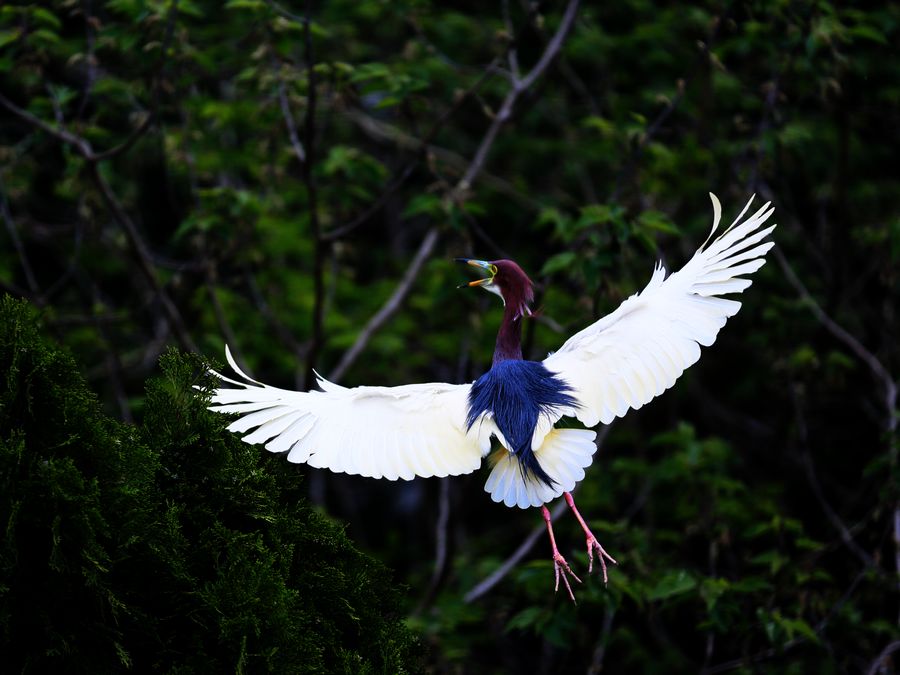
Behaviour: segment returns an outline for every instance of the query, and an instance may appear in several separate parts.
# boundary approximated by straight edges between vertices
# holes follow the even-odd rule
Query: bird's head
[[[516,316],[531,315],[529,304],[534,300],[533,283],[519,265],[511,260],[503,260],[488,261],[458,257],[457,261],[487,270],[490,275],[486,278],[475,280],[459,287],[480,287],[501,297],[505,305],[514,308]]]

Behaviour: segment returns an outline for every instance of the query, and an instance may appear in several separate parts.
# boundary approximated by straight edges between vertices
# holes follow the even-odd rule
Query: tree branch
[[[3,219],[24,273],[26,281],[34,299],[37,304],[41,306],[42,302],[40,289],[25,251],[23,244],[12,216],[6,196],[5,189],[2,180],[0,176],[0,213]]]
[[[886,661],[888,656],[900,650],[900,640],[895,640],[886,646],[879,654],[872,663],[867,671],[867,675],[876,675],[880,671],[886,673],[890,672],[888,671],[889,665]]]
[[[435,559],[433,572],[427,589],[418,605],[412,612],[412,616],[418,616],[431,605],[444,580],[449,558],[448,533],[448,526],[450,518],[450,477],[442,477],[439,482],[438,514],[435,526]]]
[[[449,149],[429,143],[425,144],[419,139],[387,123],[369,116],[360,111],[350,110],[343,113],[349,120],[359,126],[361,130],[376,141],[393,143],[403,149],[419,152],[424,156],[432,156],[455,171],[462,173],[468,168],[469,163],[464,157]],[[479,175],[479,180],[489,188],[516,201],[524,207],[536,211],[540,210],[541,204],[529,195],[522,193],[507,181],[500,177],[483,170]]]
[[[827,518],[838,532],[842,540],[849,550],[853,552],[867,568],[875,568],[876,564],[872,557],[856,543],[850,531],[826,499],[824,492],[817,476],[809,447],[808,431],[805,418],[796,391],[796,387],[792,387],[791,396],[794,407],[798,435],[801,448],[800,452],[801,460],[806,476],[815,496]]]
[[[494,571],[465,594],[464,602],[468,604],[477,600],[486,594],[504,578],[514,568],[521,562],[537,541],[546,531],[546,527],[542,525],[533,529],[515,551]],[[567,509],[566,501],[559,501],[551,511],[551,521],[555,522]]]
[[[372,205],[361,214],[349,222],[323,235],[326,240],[333,241],[342,238],[366,222],[385,205],[394,192],[405,183],[416,167],[431,149],[430,145],[449,119],[461,108],[463,103],[482,86],[492,73],[490,65],[479,76],[463,93],[456,97],[453,103],[436,121],[425,135],[416,144],[416,155],[401,170],[396,173],[394,178]],[[496,58],[492,65],[497,63]]]
[[[513,82],[519,82],[521,73],[518,58],[517,50],[515,42],[516,34],[512,23],[509,5],[509,0],[502,0],[502,10],[504,23],[509,39],[513,41],[507,51],[507,59],[509,66],[510,72]]]
[[[773,254],[781,267],[787,279],[816,318],[832,335],[842,342],[867,365],[884,388],[884,403],[886,410],[886,426],[888,431],[893,432],[897,429],[897,418],[895,411],[897,400],[897,386],[892,376],[883,365],[860,341],[827,315],[799,279],[779,248],[775,247]]]
[[[786,277],[819,322],[835,337],[846,345],[861,360],[868,365],[873,374],[882,384],[885,410],[885,426],[888,436],[891,465],[895,467],[898,461],[897,452],[897,444],[894,438],[897,430],[898,416],[896,411],[898,390],[895,380],[877,357],[873,354],[854,336],[832,319],[814,299],[796,274],[779,248],[775,246],[774,254]],[[895,558],[894,562],[898,588],[900,588],[900,500],[894,504],[893,521],[893,535],[895,547]],[[846,528],[842,528],[841,533],[847,543],[845,534]]]
[[[603,664],[616,610],[614,606],[607,606],[604,612],[603,622],[600,636],[589,667],[587,671],[587,675],[597,675],[603,671]]]
[[[528,90],[531,86],[546,70],[549,65],[558,54],[570,30],[576,15],[580,0],[570,0],[557,30],[533,68],[520,80],[514,78],[513,83],[467,169],[455,188],[457,195],[467,192],[482,169],[500,130],[511,117],[516,103],[521,94]]]
[[[96,154],[89,141],[60,127],[54,127],[27,111],[18,107],[0,93],[0,104],[19,118],[31,125],[46,132],[58,140],[74,147],[87,162],[91,179],[100,193],[109,211],[125,232],[127,238],[137,258],[140,269],[146,277],[162,305],[164,312],[183,348],[196,352],[196,347],[187,330],[179,311],[159,281],[148,249],[137,229],[99,169],[99,162],[114,156],[130,148],[137,139],[149,126],[150,116],[124,141],[108,151]]]
[[[108,209],[124,231],[131,246],[136,255],[139,266],[162,304],[164,313],[175,334],[183,348],[195,352],[197,348],[188,331],[179,310],[160,282],[153,265],[149,251],[136,226],[118,200],[111,187],[102,175],[96,162],[89,162],[90,176],[101,195]]]
[[[208,263],[206,278],[205,282],[208,296],[219,328],[236,361],[243,371],[252,376],[252,372],[247,366],[239,346],[239,342],[235,334],[229,321],[219,298],[216,286],[217,281],[216,276],[215,267],[212,263]]]
[[[135,143],[149,128],[153,119],[153,115],[147,112],[138,126],[121,142],[115,146],[107,150],[94,154],[90,161],[98,162],[112,158],[129,150]]]
[[[402,279],[390,297],[369,321],[359,334],[355,342],[344,354],[338,364],[330,374],[330,378],[335,381],[339,381],[363,351],[373,336],[399,308],[411,290],[414,282],[422,267],[433,251],[438,240],[438,229],[435,225],[428,231]]]
[[[19,107],[0,93],[0,105],[30,125],[39,129],[49,134],[55,138],[73,147],[86,159],[92,161],[94,156],[93,149],[88,141],[62,128],[51,125],[26,110]]]
[[[291,331],[280,321],[266,301],[257,281],[249,270],[245,270],[244,279],[253,301],[260,312],[269,322],[282,342],[294,353],[299,361],[305,360],[307,347],[298,342]]]
[[[126,139],[114,147],[102,152],[95,153],[89,141],[61,127],[54,126],[44,121],[26,110],[19,107],[0,93],[0,105],[30,125],[39,129],[49,134],[55,138],[75,148],[83,158],[89,162],[94,163],[114,157],[129,149],[134,143],[149,127],[152,120],[152,115],[148,113],[140,124],[129,135]]]
[[[281,110],[285,123],[294,153],[301,164],[306,162],[306,152],[300,140],[294,120],[291,112],[284,81],[281,74],[281,66],[273,52],[272,61],[276,73],[278,97]]]

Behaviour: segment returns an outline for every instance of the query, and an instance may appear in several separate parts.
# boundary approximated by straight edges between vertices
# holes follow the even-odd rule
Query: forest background
[[[895,673],[898,656],[900,517],[896,396],[900,357],[900,144],[900,7],[895,3],[776,2],[505,2],[197,0],[10,1],[0,10],[0,285],[30,306],[4,299],[2,340],[0,627],[8,672],[150,670],[189,672],[704,672]],[[496,297],[455,288],[469,277],[452,258],[515,258],[537,282],[539,315],[526,325],[525,357],[539,358],[645,285],[657,258],[676,270],[705,238],[711,223],[710,191],[720,195],[728,223],[752,193],[776,205],[775,249],[714,346],[660,399],[606,428],[577,500],[603,543],[619,561],[606,588],[595,574],[576,588],[578,606],[552,591],[552,569],[538,514],[495,506],[481,488],[486,474],[395,483],[321,473],[239,443],[189,388],[210,386],[196,353],[220,365],[225,341],[252,376],[280,387],[308,388],[313,368],[343,385],[471,381],[488,367],[500,313]],[[560,518],[556,533],[577,573],[586,572],[582,535],[573,520]]]

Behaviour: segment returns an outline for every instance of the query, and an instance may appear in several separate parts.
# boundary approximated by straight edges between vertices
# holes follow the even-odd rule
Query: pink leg
[[[570,596],[574,604],[575,600],[567,575],[571,575],[579,584],[581,581],[574,573],[565,559],[560,553],[555,542],[550,513],[544,504],[541,509],[548,532],[552,548],[552,558],[554,563],[555,573],[555,592],[558,591],[559,583],[561,575]]]
[[[587,551],[589,558],[589,575],[592,571],[595,549],[598,554],[599,560],[602,568],[604,584],[608,583],[608,578],[606,560],[607,559],[613,564],[617,564],[616,560],[614,559],[605,551],[591,531],[579,512],[572,496],[569,492],[565,492],[564,495],[568,505],[574,514],[581,526],[586,536]]]

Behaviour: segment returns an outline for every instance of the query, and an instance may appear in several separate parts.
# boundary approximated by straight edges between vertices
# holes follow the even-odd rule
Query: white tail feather
[[[503,502],[506,506],[524,508],[535,507],[550,501],[571,490],[585,475],[584,469],[591,464],[596,447],[594,431],[579,429],[551,429],[540,448],[535,451],[535,456],[544,470],[557,483],[552,487],[542,484],[531,475],[523,482],[519,461],[515,455],[504,451],[494,466],[484,488],[495,502]]]

